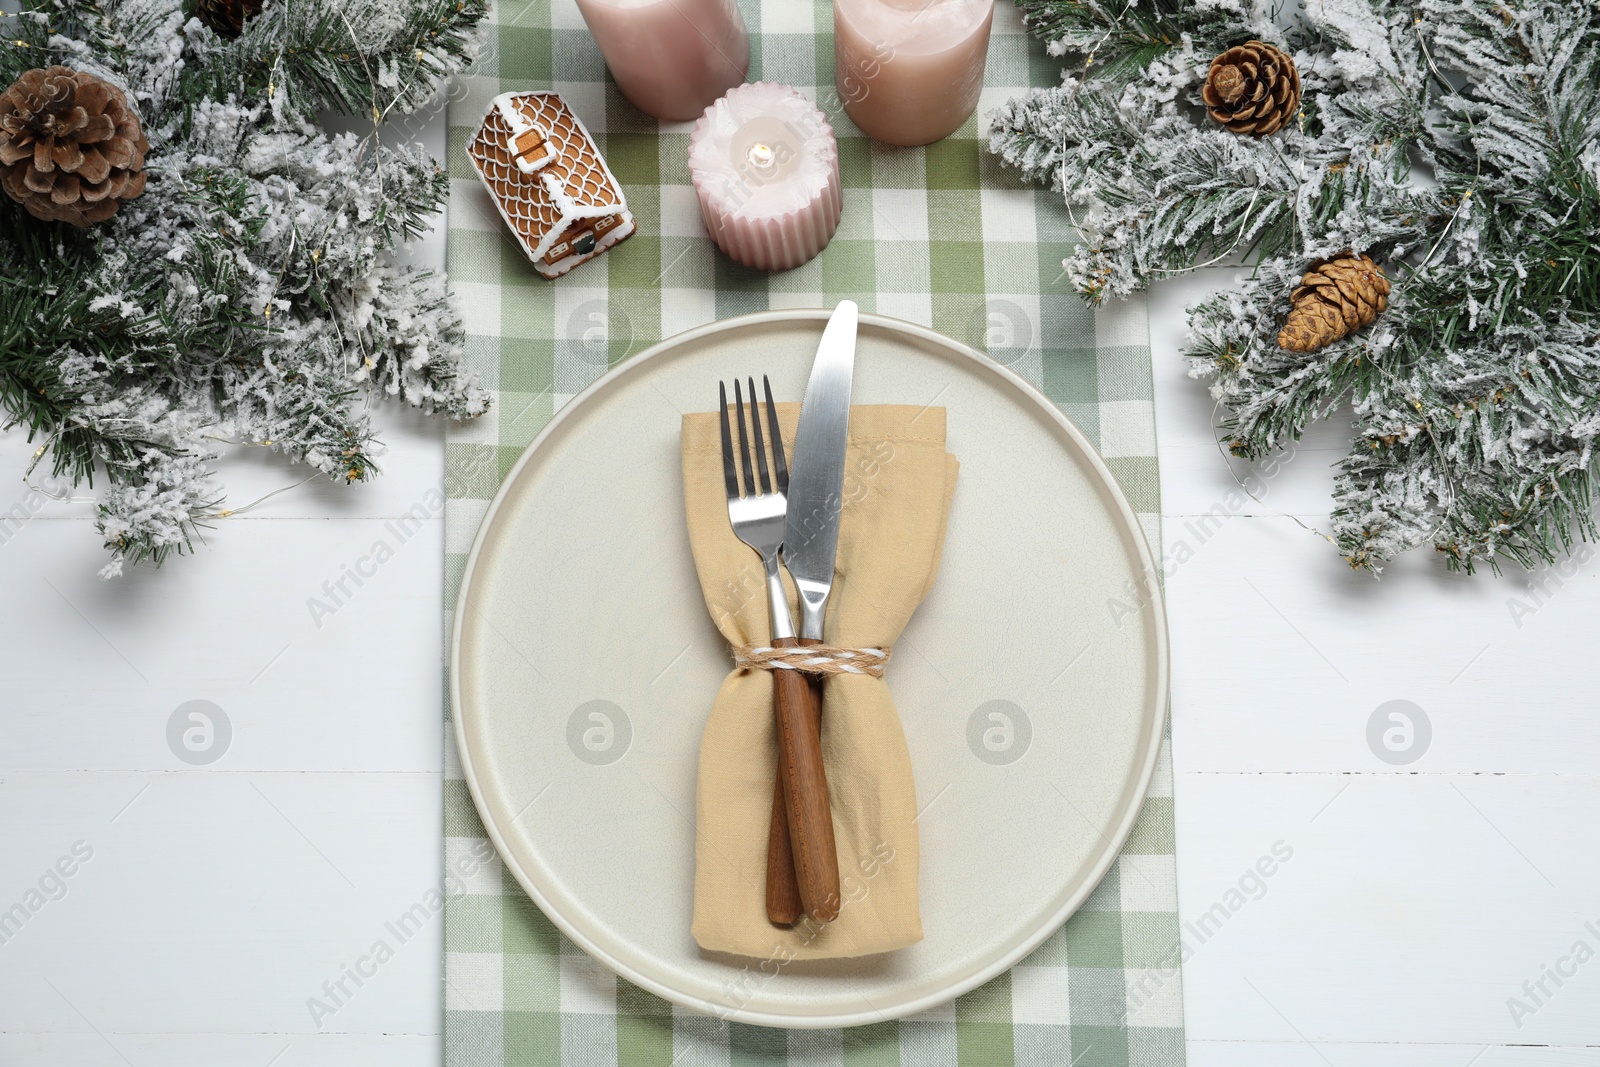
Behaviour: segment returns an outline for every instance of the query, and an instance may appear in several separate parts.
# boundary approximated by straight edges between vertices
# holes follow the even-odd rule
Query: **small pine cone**
[[[1212,61],[1201,96],[1211,118],[1236,134],[1261,136],[1278,131],[1294,117],[1300,102],[1300,79],[1292,57],[1271,45],[1258,41],[1251,41],[1227,50]]]
[[[139,196],[145,188],[144,160],[149,147],[137,115],[122,90],[88,73],[57,66],[28,71],[0,95],[0,187],[35,217],[84,227],[111,217],[123,202]]]
[[[1346,252],[1312,265],[1290,297],[1291,307],[1284,328],[1278,335],[1278,345],[1285,350],[1306,353],[1319,349],[1374,321],[1387,305],[1390,283],[1379,267],[1367,256]]]
[[[235,39],[241,35],[247,20],[262,12],[265,0],[196,0],[195,14],[202,23],[224,38]]]

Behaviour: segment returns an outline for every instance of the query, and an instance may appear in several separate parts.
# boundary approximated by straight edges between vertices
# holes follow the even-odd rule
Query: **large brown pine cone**
[[[145,188],[144,161],[149,147],[138,117],[122,90],[92,75],[62,66],[27,71],[0,96],[0,187],[39,219],[63,221],[82,228],[110,217],[123,202],[139,196]]]
[[[1387,305],[1390,283],[1379,267],[1367,256],[1346,252],[1312,265],[1290,297],[1291,307],[1284,328],[1277,337],[1282,349],[1298,352],[1311,352],[1335,341],[1374,321]]]
[[[1300,79],[1292,57],[1271,45],[1258,41],[1251,41],[1227,50],[1212,61],[1201,96],[1212,119],[1238,134],[1259,136],[1276,132],[1295,116],[1300,100]]]

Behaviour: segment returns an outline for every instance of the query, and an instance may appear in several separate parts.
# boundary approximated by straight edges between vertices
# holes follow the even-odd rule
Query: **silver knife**
[[[821,641],[825,609],[832,587],[839,529],[858,316],[857,304],[847,300],[839,303],[826,326],[805,392],[791,461],[785,538],[782,554],[801,598],[801,640]]]
[[[837,306],[824,331],[805,393],[790,464],[783,557],[801,597],[802,621],[799,637],[773,641],[775,645],[816,643],[822,639],[825,608],[832,585],[838,536],[857,323],[857,305],[845,300]],[[790,672],[776,672],[779,771],[768,852],[768,912],[796,898],[813,921],[829,922],[840,910],[840,877],[820,738],[821,686]],[[779,907],[785,915],[773,921],[788,922],[793,907]]]

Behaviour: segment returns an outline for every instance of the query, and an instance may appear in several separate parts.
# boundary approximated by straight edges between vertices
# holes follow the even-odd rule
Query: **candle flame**
[[[752,165],[761,170],[768,170],[776,164],[776,154],[772,147],[764,143],[759,142],[751,146],[748,152],[748,159]]]

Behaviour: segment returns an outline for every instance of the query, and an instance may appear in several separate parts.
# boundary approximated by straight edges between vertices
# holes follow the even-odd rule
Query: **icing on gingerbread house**
[[[539,273],[553,279],[633,234],[635,226],[619,184],[609,170],[585,127],[560,96],[550,92],[505,93],[496,98],[467,151],[501,214]]]

